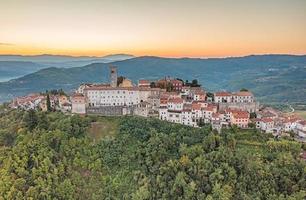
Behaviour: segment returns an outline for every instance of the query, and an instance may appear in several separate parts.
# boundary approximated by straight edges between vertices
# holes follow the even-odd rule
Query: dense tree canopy
[[[5,110],[0,113],[0,199],[205,199],[209,200],[214,199],[276,199],[304,199],[306,184],[306,163],[299,156],[301,145],[295,141],[285,140],[275,140],[272,136],[260,134],[254,130],[245,131],[234,129],[223,130],[221,134],[217,134],[211,131],[210,127],[193,128],[172,124],[154,119],[148,119],[132,117],[126,117],[107,119],[113,123],[117,123],[117,131],[115,135],[104,134],[100,139],[94,139],[88,135],[92,122],[100,123],[105,127],[107,122],[103,117],[91,116],[82,117],[65,115],[57,112],[49,113],[31,111]]]

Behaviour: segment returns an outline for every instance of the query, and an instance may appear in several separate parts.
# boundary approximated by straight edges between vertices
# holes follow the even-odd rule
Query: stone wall
[[[137,106],[104,106],[102,107],[90,107],[86,108],[86,113],[89,114],[96,114],[106,116],[116,116],[129,115],[133,115],[134,111],[136,107]]]

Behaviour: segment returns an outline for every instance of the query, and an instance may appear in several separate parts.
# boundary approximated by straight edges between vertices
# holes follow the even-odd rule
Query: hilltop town
[[[110,69],[110,83],[86,83],[82,84],[69,96],[63,92],[56,92],[37,94],[32,94],[22,97],[17,97],[11,102],[10,107],[14,108],[29,109],[40,109],[44,111],[53,110],[58,110],[63,112],[82,115],[89,114],[95,114],[107,116],[112,116],[135,115],[145,117],[154,117],[162,120],[194,127],[200,127],[206,124],[210,124],[213,129],[220,132],[222,128],[226,128],[236,126],[243,129],[252,128],[256,128],[265,133],[271,133],[278,136],[286,135],[290,135],[302,141],[305,141],[306,135],[306,121],[295,116],[288,116],[281,112],[269,107],[265,107],[259,104],[252,92],[245,89],[233,92],[221,91],[213,93],[207,92],[196,80],[186,81],[176,78],[167,77],[157,80],[139,80],[136,86],[130,79],[122,76],[118,76],[117,68],[112,66]]]

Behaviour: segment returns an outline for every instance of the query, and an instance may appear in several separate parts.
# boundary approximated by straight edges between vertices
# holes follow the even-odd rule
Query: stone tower
[[[111,87],[117,87],[117,68],[114,66],[110,66],[110,83]]]

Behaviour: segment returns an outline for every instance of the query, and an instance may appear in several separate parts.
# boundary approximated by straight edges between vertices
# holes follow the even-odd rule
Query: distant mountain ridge
[[[51,67],[65,68],[76,67],[84,66],[89,64],[98,62],[101,63],[106,63],[128,59],[135,57],[133,55],[125,54],[116,54],[99,57],[80,56],[78,57],[68,56],[54,55],[50,55],[46,54],[44,55],[31,56],[13,55],[0,55],[0,83],[4,78],[4,80],[21,77],[27,74],[32,73],[41,69]]]
[[[134,56],[129,54],[114,54],[98,57],[100,56],[77,56],[61,55],[44,54],[40,55],[0,55],[0,61],[25,61],[41,63],[51,63],[49,62],[58,63],[66,62],[81,61],[101,60],[114,61],[123,60],[127,59],[134,58]]]
[[[164,58],[148,56],[140,57],[108,63],[94,63],[83,67],[67,68],[47,68],[20,78],[6,82],[0,84],[0,100],[7,100],[13,96],[26,94],[30,92],[43,91],[47,89],[60,88],[70,91],[78,87],[79,83],[90,82],[107,82],[109,73],[108,65],[114,65],[118,67],[119,74],[127,77],[131,79],[135,82],[139,79],[156,79],[168,76],[191,80],[196,78],[207,89],[211,91],[222,90],[238,90],[242,88],[247,88],[253,91],[259,100],[266,102],[275,102],[282,103],[286,102],[295,103],[306,103],[306,56],[282,55],[252,55],[254,56],[223,58],[211,58],[207,59],[189,58]]]
[[[27,74],[32,73],[46,67],[40,64],[32,62],[26,61],[0,61],[0,82],[3,80],[15,78],[26,75]]]

